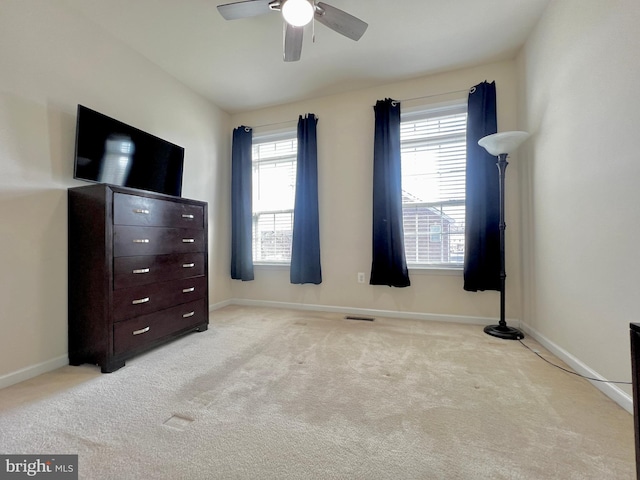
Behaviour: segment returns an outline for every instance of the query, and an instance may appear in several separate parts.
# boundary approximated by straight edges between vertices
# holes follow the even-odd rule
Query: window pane
[[[254,261],[286,262],[290,261],[291,255],[293,220],[293,211],[280,213],[266,213],[254,215]]]
[[[280,139],[276,141],[262,141],[258,138],[254,138],[252,157],[253,165],[253,259],[257,262],[290,262],[295,191],[297,145],[296,132],[291,132],[290,138]]]
[[[403,195],[403,214],[406,258],[409,265],[432,265],[461,266],[464,258],[465,184],[466,152],[466,105],[458,105],[451,108],[412,114],[409,120],[403,120],[401,127],[402,179]]]
[[[254,163],[253,176],[253,211],[258,212],[291,209],[295,200],[295,160],[292,159],[275,162]]]

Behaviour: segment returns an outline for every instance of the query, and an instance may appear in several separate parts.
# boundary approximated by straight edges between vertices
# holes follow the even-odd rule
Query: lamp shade
[[[282,7],[282,14],[286,22],[293,26],[298,27],[306,25],[313,19],[314,11],[314,6],[307,0],[286,0]]]
[[[478,141],[478,144],[487,150],[491,155],[498,156],[501,154],[508,154],[514,151],[530,136],[529,133],[522,131],[509,131],[489,135],[482,138]]]

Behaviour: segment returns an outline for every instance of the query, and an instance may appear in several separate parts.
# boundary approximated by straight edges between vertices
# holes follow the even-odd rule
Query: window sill
[[[410,266],[408,267],[410,275],[438,275],[463,276],[463,267],[432,267]],[[262,262],[254,262],[254,268],[270,270],[277,270],[279,269],[286,270],[290,269],[290,263]]]
[[[415,266],[410,266],[408,267],[410,275],[439,275],[462,276],[463,274],[463,267],[437,267]]]
[[[263,269],[261,268],[268,269],[289,269],[290,267],[290,263],[265,262],[254,262],[254,268]]]

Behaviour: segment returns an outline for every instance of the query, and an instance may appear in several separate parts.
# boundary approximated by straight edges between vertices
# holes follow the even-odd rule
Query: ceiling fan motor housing
[[[312,0],[243,0],[217,6],[218,10],[226,20],[233,20],[258,16],[274,11],[282,12],[285,21],[284,38],[284,60],[288,62],[300,60],[303,39],[304,26],[315,18],[318,22],[346,37],[356,41],[360,39],[369,25],[360,19],[330,5]],[[297,6],[305,13],[301,21],[289,16],[288,9],[294,11]]]

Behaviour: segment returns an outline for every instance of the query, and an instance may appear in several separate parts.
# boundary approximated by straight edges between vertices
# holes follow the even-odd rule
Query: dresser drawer
[[[143,255],[155,255],[175,253],[202,252],[206,250],[204,230],[152,227],[120,226],[114,226],[114,232],[113,245],[115,257]]]
[[[188,204],[121,193],[114,193],[113,210],[113,225],[161,226],[196,229],[203,229],[205,224],[204,219],[204,206]]]
[[[114,283],[113,290],[172,280],[182,279],[205,274],[205,256],[202,252],[192,254],[182,254],[147,256],[119,257],[113,259]]]
[[[206,276],[199,276],[173,281],[156,283],[113,291],[113,321],[116,322],[161,310],[180,304],[186,303],[205,297],[207,286]]]
[[[142,348],[152,342],[203,323],[207,323],[208,319],[206,305],[204,299],[199,300],[121,322],[115,323],[113,327],[114,339],[114,354],[118,355]]]

